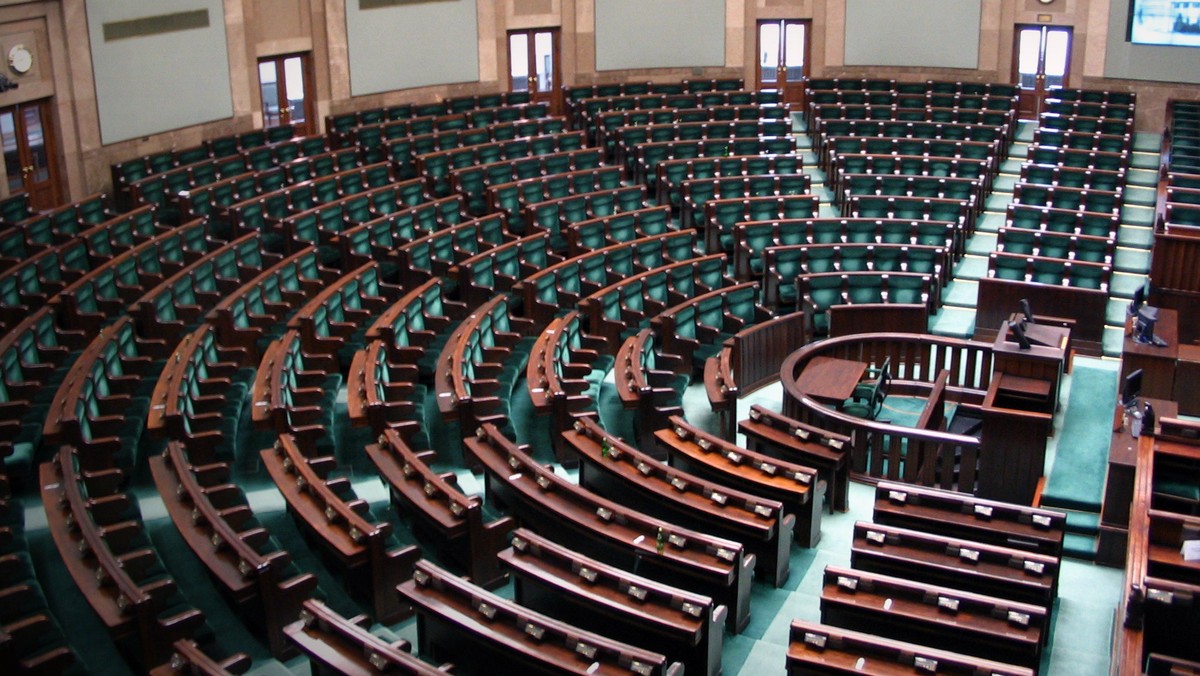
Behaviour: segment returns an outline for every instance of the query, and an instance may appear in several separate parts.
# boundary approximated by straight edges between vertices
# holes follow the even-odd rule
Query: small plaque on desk
[[[1185,562],[1200,562],[1200,540],[1184,540],[1181,550],[1181,554]]]

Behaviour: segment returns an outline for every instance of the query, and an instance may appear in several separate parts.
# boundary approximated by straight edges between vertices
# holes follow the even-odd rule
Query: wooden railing
[[[783,363],[780,376],[784,386],[783,412],[790,417],[851,438],[851,471],[866,481],[896,480],[973,493],[975,470],[980,458],[980,439],[951,433],[933,427],[925,429],[895,425],[881,420],[869,420],[848,415],[822,405],[797,387],[797,378],[814,357],[823,356],[857,361],[877,366],[889,359],[893,378],[892,394],[929,397],[942,370],[947,371],[941,395],[947,401],[974,408],[981,404],[992,377],[993,362],[991,345],[985,343],[923,334],[873,333],[829,339],[809,345],[791,354]],[[959,486],[960,467],[964,485]]]

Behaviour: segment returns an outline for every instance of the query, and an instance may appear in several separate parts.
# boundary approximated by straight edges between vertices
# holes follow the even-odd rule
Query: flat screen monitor
[[[1200,47],[1200,0],[1130,0],[1127,38],[1130,43],[1148,45]]]
[[[1138,287],[1133,293],[1129,306],[1128,313],[1130,315],[1137,315],[1145,300],[1145,285]]]
[[[1135,405],[1142,388],[1143,373],[1143,369],[1138,369],[1128,374],[1125,378],[1122,389],[1122,405],[1128,408]]]
[[[1134,331],[1135,338],[1139,343],[1161,346],[1167,345],[1163,340],[1155,337],[1155,325],[1158,319],[1158,308],[1143,304],[1137,313]]]

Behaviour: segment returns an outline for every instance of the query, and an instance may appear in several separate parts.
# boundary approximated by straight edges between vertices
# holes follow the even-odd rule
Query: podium
[[[1032,346],[1022,350],[1006,323],[1000,328],[993,346],[994,367],[990,384],[981,409],[983,417],[977,497],[1032,505],[1038,481],[1043,476],[1047,438],[1052,434],[1053,415],[1057,407],[1061,376],[1070,343],[1070,329],[1062,326],[1031,324],[1027,328],[1039,327],[1025,334]]]

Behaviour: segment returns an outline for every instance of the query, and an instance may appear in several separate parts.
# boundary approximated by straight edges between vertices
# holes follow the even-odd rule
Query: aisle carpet
[[[1118,372],[1119,365],[1115,362],[1077,357],[1074,361],[1068,404],[1052,468],[1042,496],[1042,506],[1098,512],[1101,506],[1111,434],[1112,413],[1116,404]]]

